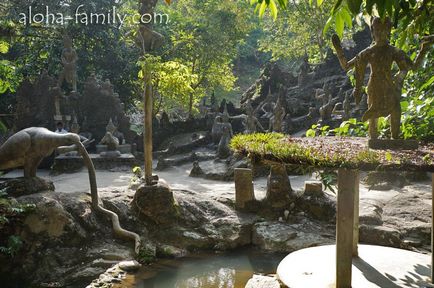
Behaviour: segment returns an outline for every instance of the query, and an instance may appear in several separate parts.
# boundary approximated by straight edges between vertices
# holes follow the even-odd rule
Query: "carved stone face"
[[[372,36],[376,44],[383,45],[389,43],[389,41],[392,25],[389,19],[388,18],[383,21],[379,18],[378,17],[374,18],[372,22],[371,29]]]
[[[72,40],[69,36],[65,36],[63,40],[64,46],[66,48],[71,49],[72,47]]]

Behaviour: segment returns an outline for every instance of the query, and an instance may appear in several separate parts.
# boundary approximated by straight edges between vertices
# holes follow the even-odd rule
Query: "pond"
[[[254,273],[259,274],[275,274],[279,262],[288,254],[270,253],[249,249],[243,249],[234,252],[218,254],[203,254],[178,260],[163,260],[149,266],[145,266],[141,271],[132,277],[127,278],[124,284],[129,287],[142,288],[238,288],[244,288],[247,282]]]

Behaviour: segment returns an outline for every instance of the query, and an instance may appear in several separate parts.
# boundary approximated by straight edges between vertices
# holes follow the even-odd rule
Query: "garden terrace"
[[[231,148],[236,152],[242,155],[247,156],[254,162],[261,162],[267,164],[278,163],[292,165],[298,165],[319,168],[341,168],[365,170],[365,171],[376,170],[390,171],[392,170],[419,171],[434,172],[434,144],[430,143],[429,144],[419,145],[419,148],[414,150],[374,150],[368,148],[368,139],[356,137],[326,137],[304,138],[294,138],[277,133],[267,134],[258,133],[249,135],[238,135],[233,138],[231,144]]]

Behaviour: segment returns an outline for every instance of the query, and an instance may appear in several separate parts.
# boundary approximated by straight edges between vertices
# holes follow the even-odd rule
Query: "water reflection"
[[[134,280],[135,284],[133,287],[142,288],[224,288],[244,288],[247,282],[254,273],[261,273],[268,274],[275,273],[278,263],[286,256],[282,254],[263,254],[265,253],[249,250],[244,250],[239,252],[217,255],[213,254],[203,255],[193,258],[185,259],[181,261],[174,261],[156,264],[157,267],[149,267],[137,275]],[[151,272],[149,268],[160,270]]]

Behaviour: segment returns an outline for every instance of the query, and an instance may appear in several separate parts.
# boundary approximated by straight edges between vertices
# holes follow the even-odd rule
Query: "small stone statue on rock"
[[[218,158],[223,159],[225,159],[231,155],[231,151],[229,146],[232,135],[231,135],[228,127],[226,126],[222,127],[222,129],[223,133],[219,142],[217,150],[217,154]]]
[[[283,102],[282,97],[279,97],[274,108],[273,114],[271,118],[270,117],[269,128],[269,132],[282,132],[283,122],[284,119],[286,115],[286,112],[282,102]]]

